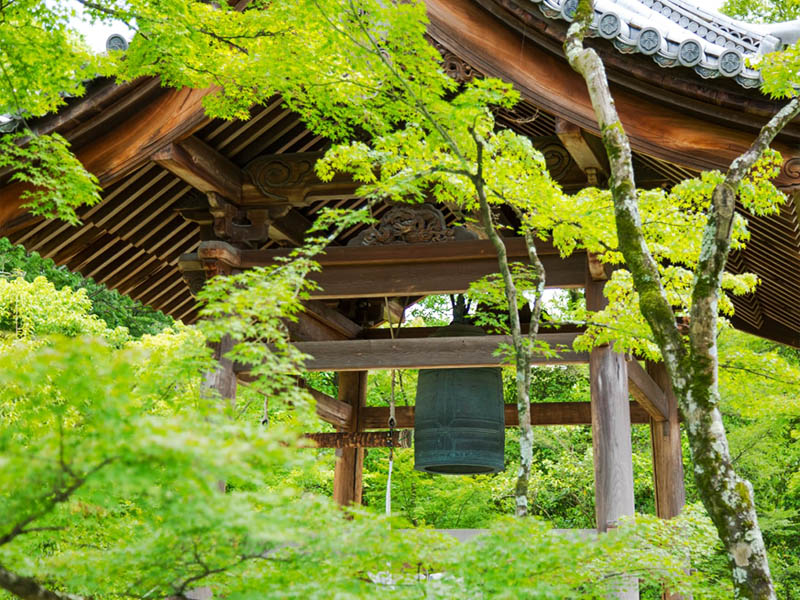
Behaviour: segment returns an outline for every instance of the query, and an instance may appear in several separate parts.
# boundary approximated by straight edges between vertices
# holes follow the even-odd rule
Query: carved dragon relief
[[[448,227],[441,211],[431,204],[422,204],[418,205],[396,205],[389,209],[380,219],[378,223],[361,232],[349,242],[347,246],[367,246],[397,244],[432,243],[468,239],[476,239],[474,235],[462,227]]]

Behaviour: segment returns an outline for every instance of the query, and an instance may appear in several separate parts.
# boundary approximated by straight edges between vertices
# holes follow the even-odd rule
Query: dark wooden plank
[[[379,246],[353,246],[329,247],[315,259],[324,267],[360,265],[385,265],[395,263],[419,263],[460,261],[484,259],[495,259],[496,255],[490,242],[486,240],[460,240],[433,244],[395,244]],[[239,259],[218,256],[223,261],[235,260],[239,262],[230,266],[250,267],[270,264],[278,257],[286,257],[290,250],[243,250],[238,253]],[[505,239],[509,259],[528,259],[524,240],[518,237]],[[225,248],[218,243],[208,242],[206,258],[215,258],[213,252],[226,251],[230,253],[236,252],[230,247]],[[557,251],[549,244],[543,242],[536,247],[541,256],[559,255]]]
[[[411,447],[411,436],[409,430],[396,430],[392,431],[352,432],[320,433],[310,433],[304,434],[304,438],[312,442],[318,447],[349,449],[356,448],[374,448],[383,447],[406,448]]]
[[[332,328],[338,331],[346,338],[354,338],[361,333],[362,328],[338,311],[322,302],[310,300],[303,303],[305,313],[325,323]]]
[[[409,244],[366,247],[331,247],[315,259],[323,266],[320,272],[312,274],[311,278],[321,288],[310,293],[316,299],[356,298],[457,293],[465,291],[471,282],[498,271],[497,261],[490,243],[484,240],[430,244]],[[235,268],[246,268],[271,264],[276,258],[287,256],[288,250],[238,250],[227,244],[218,242],[203,242],[197,252],[203,260],[216,260]],[[547,288],[583,287],[586,258],[584,253],[577,253],[562,259],[552,248],[542,243],[542,258],[547,274]],[[527,263],[527,253],[522,239],[510,238],[506,243],[511,258]]]
[[[336,398],[330,396],[312,388],[306,387],[307,391],[313,396],[316,402],[316,414],[323,420],[339,428],[349,428],[353,422],[353,406]]]
[[[580,426],[591,426],[591,406],[589,402],[551,402],[549,403],[532,403],[530,408],[532,425],[540,426],[571,425]],[[363,407],[360,412],[359,421],[363,429],[387,428],[389,412],[388,407]],[[414,406],[396,406],[396,412],[397,428],[414,428]],[[629,402],[629,408],[631,423],[638,424],[646,424],[650,422],[649,415],[635,402]],[[506,427],[516,427],[518,423],[517,404],[506,404],[504,410]]]
[[[497,259],[493,258],[488,259],[430,263],[398,263],[386,265],[324,267],[321,271],[309,277],[319,285],[319,289],[312,291],[311,296],[316,299],[335,299],[398,296],[420,296],[461,293],[467,290],[471,283],[498,271]],[[573,255],[563,259],[556,256],[541,256],[546,272],[546,288],[571,288],[582,287],[582,274],[585,268],[585,255]]]
[[[441,329],[440,327],[407,327],[403,326],[399,328],[391,331],[387,328],[370,328],[361,330],[357,337],[360,339],[370,339],[419,338],[426,338],[430,336]],[[585,332],[585,327],[578,325],[566,324],[560,327],[549,327],[545,325],[540,325],[539,330],[540,335],[559,333],[579,334]],[[523,334],[528,334],[530,323],[522,323],[521,326]],[[490,330],[486,333],[493,333]]]

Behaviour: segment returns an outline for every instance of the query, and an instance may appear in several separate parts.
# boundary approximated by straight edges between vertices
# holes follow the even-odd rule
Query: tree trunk
[[[749,150],[733,162],[723,183],[714,190],[693,287],[688,348],[676,326],[675,315],[666,297],[657,266],[643,236],[629,142],[615,109],[602,62],[594,51],[583,47],[583,39],[593,18],[592,0],[581,0],[564,45],[568,62],[585,80],[607,151],[611,169],[611,187],[620,248],[640,299],[640,310],[650,326],[661,352],[687,427],[698,490],[728,552],[736,598],[765,599],[775,598],[765,549],[756,516],[751,485],[733,471],[718,403],[717,375],[718,363],[716,339],[719,289],[723,270],[729,251],[736,192],[742,180],[778,133],[800,110],[800,101],[794,99],[763,128]]]
[[[533,432],[530,414],[531,350],[523,335],[519,316],[517,291],[509,265],[505,245],[495,229],[489,205],[482,184],[482,146],[480,141],[476,140],[478,147],[478,164],[479,172],[475,182],[480,204],[480,221],[497,254],[500,272],[503,279],[506,298],[508,305],[510,327],[515,353],[515,375],[519,421],[520,462],[515,489],[515,515],[521,517],[528,516],[528,492],[532,461]]]

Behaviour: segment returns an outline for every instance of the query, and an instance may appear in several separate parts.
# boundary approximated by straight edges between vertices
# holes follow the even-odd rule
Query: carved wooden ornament
[[[351,240],[348,245],[352,246],[357,245],[365,246],[410,243],[427,243],[451,241],[458,239],[473,239],[472,235],[463,228],[459,227],[448,227],[440,210],[429,204],[419,205],[398,205],[394,206],[382,216],[378,224],[367,229]]]

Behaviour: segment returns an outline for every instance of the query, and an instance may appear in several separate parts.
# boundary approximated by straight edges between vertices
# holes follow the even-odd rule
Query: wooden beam
[[[364,448],[338,448],[334,476],[333,495],[334,501],[342,505],[361,504],[363,483],[362,478],[364,454]],[[367,379],[367,371],[338,373],[339,381],[338,399],[354,407],[350,424],[345,428],[349,432],[356,432],[362,430],[359,420],[360,408],[366,403]]]
[[[298,350],[311,356],[304,368],[309,371],[352,371],[394,369],[496,367],[504,364],[502,357],[495,356],[495,352],[501,344],[511,344],[511,336],[489,335],[474,337],[402,338],[398,339],[324,341],[299,342],[294,345]],[[556,347],[567,347],[555,358],[540,356],[534,357],[533,364],[582,364],[588,362],[587,353],[571,351],[571,345],[577,334],[573,333],[551,333],[540,335],[538,339]]]
[[[338,428],[347,429],[353,424],[353,406],[343,401],[306,386],[307,391],[312,395],[316,402],[316,412],[320,419],[333,425]]]
[[[161,149],[152,155],[152,160],[173,173],[196,189],[204,193],[214,192],[235,203],[240,203],[242,195],[242,184],[243,178],[241,170],[228,159],[199,139],[192,136],[180,142],[174,142]]]
[[[412,339],[427,338],[441,329],[441,327],[402,327],[391,331],[387,328],[368,328],[362,329],[358,335],[358,339],[384,339],[407,338]],[[581,334],[585,331],[585,327],[581,325],[566,324],[559,327],[551,327],[546,324],[541,324],[538,331],[540,335],[548,335],[556,333],[569,334]],[[523,322],[521,325],[522,333],[527,334],[529,330],[530,324]]]
[[[411,432],[407,430],[396,430],[394,431],[350,432],[322,433],[310,433],[304,434],[304,438],[314,443],[317,447],[332,448],[376,448],[380,447],[407,448],[411,447]]]
[[[320,301],[309,300],[303,302],[304,313],[311,316],[327,325],[332,329],[337,331],[344,337],[349,339],[354,338],[362,332],[362,327],[343,315],[342,313]]]
[[[532,425],[541,426],[568,425],[591,425],[591,404],[587,402],[551,402],[547,403],[532,403],[530,407]],[[363,429],[378,429],[387,427],[389,412],[388,407],[364,407],[360,409],[359,421]],[[397,428],[414,428],[414,406],[396,406],[396,412]],[[649,415],[635,402],[629,402],[629,409],[631,422],[637,424],[646,424],[650,422]],[[518,421],[517,404],[506,404],[504,410],[506,427],[517,427]]]
[[[432,244],[410,244],[364,247],[331,247],[316,259],[323,269],[309,277],[321,287],[311,292],[313,299],[384,297],[457,293],[465,291],[471,282],[498,271],[497,261],[491,244],[483,239]],[[287,250],[240,250],[222,242],[203,242],[198,249],[198,256],[205,261],[218,261],[233,268],[247,268],[271,264],[278,258],[288,255]],[[577,253],[563,259],[552,247],[542,246],[541,258],[546,270],[548,287],[557,288],[583,287],[586,260],[585,253]],[[527,252],[522,238],[511,238],[506,241],[510,261],[527,262]]]
[[[664,392],[639,363],[634,360],[627,361],[627,370],[629,390],[630,394],[648,413],[654,421],[659,422],[668,420],[669,416],[669,407],[667,399]]]
[[[608,176],[607,158],[588,143],[581,128],[559,117],[555,117],[555,128],[557,136],[579,167],[587,176],[590,185],[598,185],[600,177],[604,178]]]

